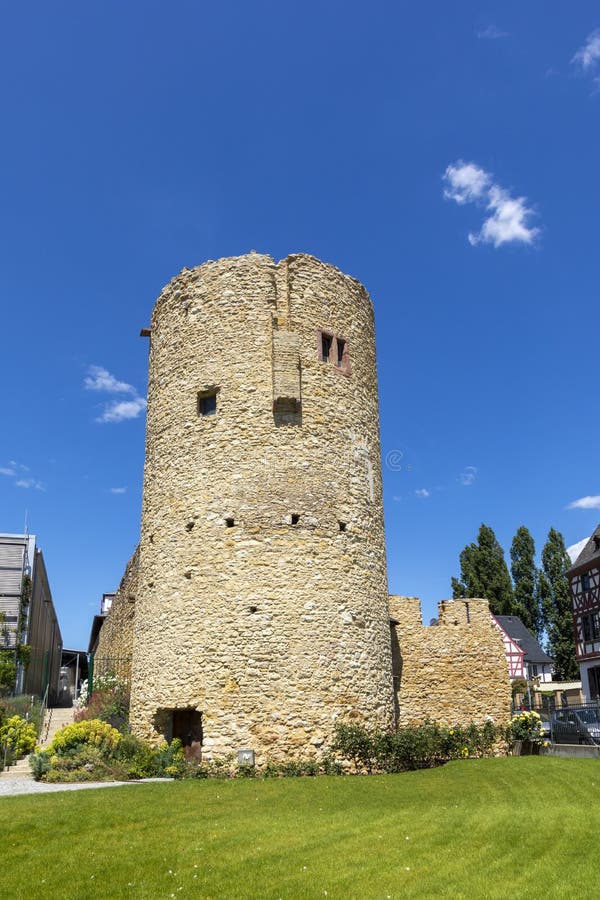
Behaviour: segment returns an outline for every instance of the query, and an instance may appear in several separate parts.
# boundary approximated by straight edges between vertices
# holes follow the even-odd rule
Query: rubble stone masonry
[[[503,641],[499,629],[492,623],[487,599],[450,600],[439,602],[438,625],[422,626],[420,599],[413,597],[390,596],[390,613],[395,623],[392,629],[392,644],[396,705],[399,725],[414,725],[429,719],[447,725],[466,725],[472,722],[482,723],[489,717],[497,724],[507,723],[510,717],[510,685]]]
[[[257,760],[316,755],[330,743],[336,721],[342,718],[385,727],[393,726],[394,714],[383,518],[374,322],[371,300],[362,284],[310,256],[294,255],[276,264],[270,257],[254,253],[185,270],[164,289],[155,305],[151,325],[146,450],[139,576],[135,621],[131,724],[139,734],[156,739],[173,710],[192,709],[202,713],[203,755],[208,759],[247,747],[256,750]]]
[[[256,762],[317,756],[328,749],[338,720],[388,728],[432,718],[449,723],[508,718],[510,692],[502,639],[491,623],[486,600],[442,602],[439,627],[422,627],[419,600],[388,596],[384,537],[374,323],[371,301],[362,284],[312,257],[296,254],[276,264],[271,257],[253,253],[184,270],[165,287],[155,305],[151,321],[147,425],[141,539],[101,633],[98,655],[132,657],[131,726],[136,733],[155,742],[184,728],[209,760],[246,748],[256,751]]]
[[[131,676],[131,660],[133,644],[133,633],[139,564],[139,549],[137,548],[129,561],[118,589],[113,599],[112,605],[100,632],[98,643],[95,653],[95,674],[116,674],[129,683]]]

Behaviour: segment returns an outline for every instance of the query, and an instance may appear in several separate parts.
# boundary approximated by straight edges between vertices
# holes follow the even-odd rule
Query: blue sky
[[[0,251],[2,279],[0,530],[22,532],[25,516],[43,551],[66,645],[85,647],[102,592],[115,589],[139,535],[148,342],[137,337],[162,286],[184,266],[255,249],[280,258],[294,252],[310,252],[360,279],[372,294],[377,318],[388,559],[391,591],[422,596],[426,621],[458,572],[458,553],[486,521],[507,549],[519,524],[528,525],[540,550],[549,527],[557,527],[570,545],[590,534],[600,518],[597,319],[600,258],[598,251],[600,88],[600,10],[594,2],[432,2],[235,2],[205,3],[198,0],[4,3],[0,18],[3,139],[0,145]]]

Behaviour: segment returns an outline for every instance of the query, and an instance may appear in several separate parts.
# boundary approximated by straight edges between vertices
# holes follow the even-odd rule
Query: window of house
[[[198,415],[205,417],[216,415],[217,409],[217,389],[200,392],[197,397],[197,407]]]
[[[344,355],[346,346],[346,342],[338,337],[336,344],[337,344],[337,357],[336,364],[340,369],[344,363]]]
[[[583,634],[584,642],[588,642],[592,640],[592,635],[591,618],[587,615],[582,616]]]
[[[590,577],[589,573],[585,573],[581,575],[581,584],[582,590],[586,591],[590,589]]]

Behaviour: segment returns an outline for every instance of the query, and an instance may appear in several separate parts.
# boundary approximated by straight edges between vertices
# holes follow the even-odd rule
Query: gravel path
[[[0,797],[28,794],[36,794],[87,789],[104,788],[153,782],[169,782],[173,780],[169,778],[152,778],[141,781],[115,782],[94,782],[59,784],[47,784],[24,778],[0,779]]]

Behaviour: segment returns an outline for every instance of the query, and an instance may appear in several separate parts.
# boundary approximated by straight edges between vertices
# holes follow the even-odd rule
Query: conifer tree
[[[554,680],[574,680],[579,678],[579,672],[575,654],[575,648],[572,611],[568,581],[565,573],[572,563],[566,551],[563,536],[552,527],[549,532],[547,541],[542,552],[542,560],[544,580],[540,579],[540,597],[546,620],[546,628],[548,636],[548,651],[554,660]]]
[[[538,589],[538,572],[535,562],[535,546],[534,541],[528,529],[524,526],[520,526],[513,539],[510,552],[511,562],[511,572],[514,586],[515,612],[527,628],[540,638],[543,630],[542,619]]]
[[[548,635],[550,621],[552,617],[553,611],[552,589],[550,583],[543,570],[538,570],[537,591],[537,597],[541,615],[542,631]]]
[[[460,554],[461,575],[460,579],[452,578],[453,597],[479,597],[488,599],[491,612],[497,615],[509,615],[514,613],[514,595],[511,581],[503,550],[490,526],[482,524],[479,530],[477,543],[468,544]]]

